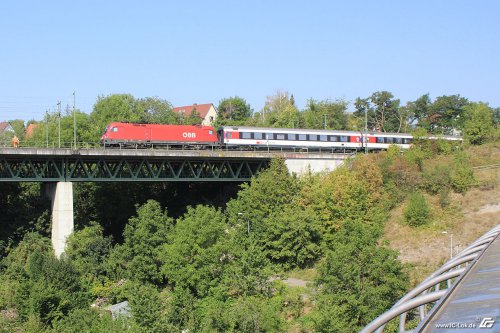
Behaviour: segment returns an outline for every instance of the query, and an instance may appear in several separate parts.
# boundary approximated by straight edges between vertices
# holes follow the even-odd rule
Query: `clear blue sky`
[[[428,92],[432,98],[443,95],[459,94],[472,100],[489,102],[492,107],[500,107],[500,0],[336,1],[147,1],[31,1],[0,1],[0,121],[11,119],[41,119],[46,109],[54,109],[58,99],[64,106],[73,104],[72,92],[76,90],[76,106],[89,114],[98,95],[129,93],[136,97],[158,96],[169,101],[175,106],[212,102],[217,105],[220,99],[236,95],[245,98],[255,111],[261,110],[267,96],[281,90],[292,92],[299,107],[303,108],[308,98],[327,99],[366,97],[375,91],[388,90],[404,103]]]

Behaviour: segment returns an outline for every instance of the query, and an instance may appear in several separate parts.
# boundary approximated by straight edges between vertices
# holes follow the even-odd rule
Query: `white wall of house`
[[[209,126],[213,124],[217,117],[217,113],[215,107],[212,105],[206,115],[202,121],[202,125],[207,126]]]

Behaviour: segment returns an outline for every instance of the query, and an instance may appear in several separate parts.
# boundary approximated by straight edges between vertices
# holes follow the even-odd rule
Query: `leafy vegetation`
[[[298,177],[289,173],[283,160],[274,160],[268,170],[236,189],[234,185],[120,184],[75,184],[75,208],[76,230],[69,239],[65,255],[60,259],[54,258],[49,240],[50,220],[48,200],[42,197],[43,187],[37,184],[0,184],[0,259],[0,332],[298,332],[351,332],[357,330],[393,304],[409,286],[407,270],[398,259],[398,254],[381,241],[384,225],[392,208],[404,205],[404,223],[419,231],[433,219],[431,201],[448,208],[453,193],[464,194],[477,184],[467,151],[444,140],[424,140],[427,133],[450,133],[454,130],[463,131],[468,146],[495,140],[498,131],[495,127],[496,111],[485,104],[471,102],[459,96],[441,96],[432,101],[427,94],[403,107],[391,93],[382,91],[356,101],[354,115],[346,114],[348,103],[342,100],[310,100],[305,110],[299,111],[291,94],[281,91],[267,99],[265,107],[255,114],[243,98],[233,97],[220,101],[221,124],[348,129],[363,129],[365,110],[369,127],[389,131],[407,131],[416,125],[414,147],[402,153],[395,145],[385,152],[354,157],[333,172]],[[90,116],[78,111],[78,139],[95,142],[108,122],[129,121],[171,123],[195,123],[200,119],[182,119],[172,113],[169,102],[156,98],[135,99],[131,94],[100,96]],[[56,144],[58,121],[65,125],[60,138],[64,142],[72,140],[70,113],[62,116],[49,114],[46,120],[51,146]],[[308,287],[295,287],[282,282],[289,274],[302,270],[315,271]],[[129,316],[113,318],[106,309],[107,305],[127,300],[130,309]],[[32,137],[22,139],[34,145],[45,146],[46,126],[38,126]]]
[[[425,198],[419,191],[411,193],[407,206],[404,212],[404,216],[406,221],[409,225],[414,227],[419,226],[425,225],[429,222],[430,212],[430,208]]]

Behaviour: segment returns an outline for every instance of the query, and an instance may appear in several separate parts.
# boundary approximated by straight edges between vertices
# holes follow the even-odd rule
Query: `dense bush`
[[[331,249],[327,253],[325,260],[318,267],[318,276],[315,282],[318,289],[317,300],[317,310],[313,315],[314,324],[316,332],[356,332],[378,315],[386,310],[401,296],[408,286],[406,276],[403,271],[403,267],[397,258],[397,252],[376,244],[382,232],[380,226],[368,226],[359,221],[349,221],[335,236]]]
[[[415,192],[410,195],[405,211],[404,209],[404,216],[405,220],[409,225],[414,227],[424,225],[428,223],[430,215],[430,208],[424,196],[419,192]]]
[[[451,183],[454,190],[459,193],[464,193],[472,187],[476,182],[472,168],[471,168],[467,157],[463,154],[456,154],[454,161],[454,166],[453,171],[451,175]]]
[[[426,191],[431,194],[438,194],[443,188],[450,187],[451,181],[451,168],[447,165],[442,164],[438,164],[433,167],[429,169],[424,171],[423,176],[423,186]]]

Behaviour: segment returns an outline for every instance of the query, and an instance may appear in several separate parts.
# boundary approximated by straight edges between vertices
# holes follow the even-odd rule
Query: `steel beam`
[[[270,159],[244,159],[240,160],[220,158],[178,158],[140,157],[126,156],[122,157],[112,156],[93,157],[89,156],[29,156],[15,157],[2,156],[0,160],[0,181],[24,181],[47,182],[63,181],[67,182],[84,181],[220,181],[247,181],[268,166]]]

